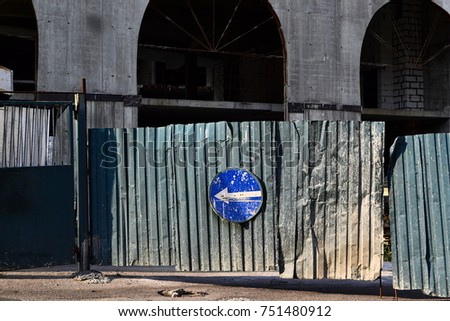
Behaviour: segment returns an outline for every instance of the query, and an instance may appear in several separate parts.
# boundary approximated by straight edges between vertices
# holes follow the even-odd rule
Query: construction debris
[[[71,276],[77,281],[87,281],[88,284],[103,284],[110,283],[111,279],[105,276],[101,272],[94,270],[90,270],[88,271],[75,273]]]
[[[207,295],[207,293],[203,292],[196,292],[186,291],[183,289],[177,289],[173,290],[164,290],[158,291],[158,294],[169,297],[175,297],[190,296],[188,297],[202,296],[202,297]]]

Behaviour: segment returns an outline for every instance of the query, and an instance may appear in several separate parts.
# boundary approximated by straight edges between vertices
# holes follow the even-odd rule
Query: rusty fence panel
[[[393,278],[394,288],[401,290],[408,290],[421,289],[424,293],[444,297],[450,297],[450,134],[428,134],[414,136],[398,137],[391,149],[390,204],[392,251],[393,255]]]
[[[283,277],[373,279],[379,276],[382,260],[382,195],[383,167],[382,160],[384,127],[383,123],[335,122],[254,122],[232,123],[221,122],[207,124],[173,125],[163,128],[117,129],[94,129],[90,131],[92,223],[94,255],[98,263],[118,265],[176,265],[179,270],[190,271],[268,271],[279,270]],[[242,224],[227,222],[214,213],[209,204],[208,187],[215,175],[228,168],[246,168],[262,181],[266,201],[260,214],[250,221]]]

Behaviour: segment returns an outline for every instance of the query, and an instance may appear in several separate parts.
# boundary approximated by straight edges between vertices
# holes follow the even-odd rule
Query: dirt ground
[[[76,270],[76,266],[60,266],[54,267],[4,272],[0,272],[0,300],[53,301],[82,301],[87,300],[142,301],[188,300],[239,301],[243,300],[260,301],[368,301],[376,300],[391,301],[396,300],[392,284],[392,272],[388,269],[383,271],[381,280],[382,298],[380,298],[380,280],[373,281],[301,280],[281,279],[277,272],[269,273],[194,273],[176,272],[171,268],[124,268],[93,266],[93,270],[101,271],[103,276],[109,279],[109,283],[94,283],[88,280],[81,281],[74,279],[73,274]],[[432,300],[436,299],[424,295],[419,291],[398,291],[398,300]],[[184,291],[172,292],[180,289]],[[160,294],[172,295],[164,296]]]

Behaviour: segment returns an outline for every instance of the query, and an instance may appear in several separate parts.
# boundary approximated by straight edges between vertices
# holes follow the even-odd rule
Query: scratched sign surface
[[[210,203],[216,214],[229,221],[237,223],[242,223],[248,221],[258,214],[263,204],[263,193],[261,184],[256,176],[247,170],[241,169],[228,169],[219,173],[213,180],[210,185],[209,195]]]

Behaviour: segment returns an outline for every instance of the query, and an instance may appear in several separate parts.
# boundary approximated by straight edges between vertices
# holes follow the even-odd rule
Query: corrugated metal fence
[[[49,166],[56,165],[64,165],[71,164],[71,133],[68,129],[70,126],[69,122],[71,117],[70,113],[69,103],[10,101],[0,102],[0,168]]]
[[[260,271],[279,270],[283,277],[354,279],[374,279],[379,276],[382,260],[382,225],[383,139],[384,127],[383,123],[335,122],[257,122],[229,123],[221,122],[208,124],[174,125],[162,128],[118,129],[95,129],[90,131],[92,226],[94,255],[97,262],[116,265],[176,265],[178,269],[190,271]],[[208,188],[215,175],[221,171],[233,167],[247,168],[261,179],[266,198],[262,212],[248,223],[238,224],[222,220],[211,209],[208,199]]]
[[[279,202],[279,229],[281,244],[280,248],[282,275],[288,277],[308,278],[363,279],[374,279],[379,276],[382,262],[382,226],[383,146],[384,126],[380,123],[332,122],[291,124],[290,131],[282,130],[281,142],[294,137],[294,145],[300,148],[282,157],[299,166],[282,166],[280,179],[281,191]]]
[[[390,204],[393,262],[394,288],[402,290],[422,289],[425,293],[446,297],[450,297],[450,134],[430,134],[417,136],[399,137],[391,149],[392,165]]]

